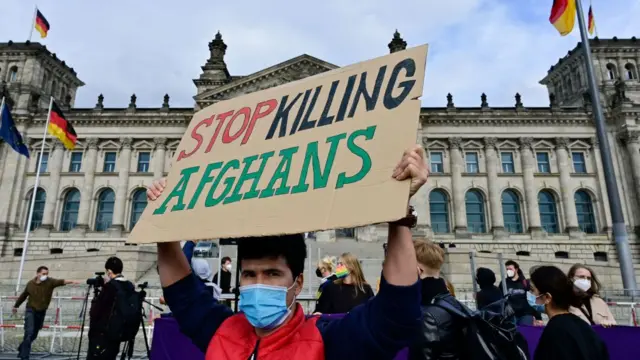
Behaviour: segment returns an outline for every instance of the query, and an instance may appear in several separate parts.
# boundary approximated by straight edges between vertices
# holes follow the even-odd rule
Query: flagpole
[[[597,84],[594,73],[593,63],[587,29],[585,25],[581,0],[576,0],[577,13],[587,76],[597,134],[597,138],[600,144],[600,155],[602,160],[604,176],[609,201],[612,220],[613,235],[617,250],[624,289],[634,292],[637,290],[634,267],[625,223],[612,160],[610,147],[605,126],[605,122]]]
[[[19,271],[15,294],[19,294],[21,280],[24,267],[24,264],[27,252],[29,238],[33,216],[35,201],[39,184],[42,162],[42,157],[44,152],[50,117],[53,101],[53,97],[51,97],[46,122],[44,128],[42,142],[37,167],[35,182],[32,192],[32,197],[29,211],[27,224],[23,246]],[[54,194],[50,194],[50,196],[57,196]]]
[[[28,39],[29,43],[31,41],[34,28],[35,28],[35,24],[37,15],[37,5],[35,5],[34,10],[32,24],[30,31],[30,33]]]

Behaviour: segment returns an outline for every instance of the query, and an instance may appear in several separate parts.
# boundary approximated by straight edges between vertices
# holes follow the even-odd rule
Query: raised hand
[[[416,194],[419,189],[425,184],[428,178],[429,172],[424,160],[424,150],[421,145],[416,145],[405,151],[402,158],[394,170],[392,177],[400,181],[411,178],[410,193],[409,198]]]
[[[160,178],[162,179],[154,180],[154,182],[147,189],[147,197],[149,201],[153,201],[157,199],[162,193],[164,190],[166,186],[166,178]]]

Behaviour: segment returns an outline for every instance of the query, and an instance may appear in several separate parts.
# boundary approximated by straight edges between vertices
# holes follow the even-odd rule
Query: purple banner
[[[151,360],[204,360],[204,354],[194,346],[190,340],[180,333],[177,322],[172,318],[155,319],[155,323],[151,355]],[[636,345],[640,337],[640,327],[617,326],[610,328],[594,327],[594,329],[607,345],[611,360],[640,360],[640,347]],[[528,342],[532,358],[544,327],[521,326],[520,331]],[[404,360],[408,358],[408,351],[405,349],[396,355],[395,360]],[[331,315],[332,318],[341,318],[341,315]]]

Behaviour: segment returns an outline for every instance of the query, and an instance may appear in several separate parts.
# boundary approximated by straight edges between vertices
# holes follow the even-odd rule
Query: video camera
[[[86,280],[86,284],[87,284],[96,288],[99,288],[103,286],[105,282],[103,277],[101,277],[105,275],[105,272],[96,272],[93,274],[97,275],[93,278],[90,278]]]

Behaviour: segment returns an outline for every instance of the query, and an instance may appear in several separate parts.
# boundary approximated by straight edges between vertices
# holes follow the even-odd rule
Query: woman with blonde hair
[[[321,283],[319,287],[316,295],[316,299],[319,299],[323,289],[327,284],[329,284],[338,279],[338,278],[335,272],[336,268],[335,264],[336,260],[335,257],[326,256],[318,262],[316,272],[317,277],[321,278]]]
[[[366,281],[359,261],[355,256],[350,253],[345,253],[341,255],[338,263],[338,267],[344,267],[347,276],[342,277],[323,287],[322,293],[318,301],[315,312],[327,314],[348,313],[355,307],[365,302],[370,298],[374,296],[372,288]]]
[[[567,275],[573,286],[574,291],[578,297],[579,303],[574,306],[570,307],[569,311],[583,320],[592,325],[600,325],[606,327],[616,325],[616,321],[608,306],[604,300],[600,297],[599,292],[601,286],[594,272],[590,268],[585,265],[579,264],[575,264],[570,269]]]

